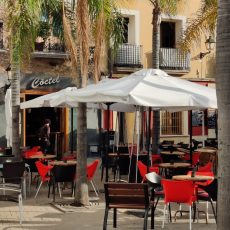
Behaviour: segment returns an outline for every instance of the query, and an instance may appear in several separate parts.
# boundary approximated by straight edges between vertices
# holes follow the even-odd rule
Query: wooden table
[[[159,164],[159,168],[161,169],[160,172],[160,174],[164,175],[166,178],[170,179],[173,175],[178,174],[186,174],[187,172],[186,168],[189,168],[191,165],[189,163],[179,162],[174,162],[176,163],[171,164],[173,163],[163,163]]]
[[[186,154],[189,154],[190,152],[190,150],[188,149],[181,148],[177,148],[177,150]]]
[[[174,152],[166,151],[161,151],[160,155],[161,154],[166,155],[176,155],[181,156],[185,155],[185,153],[180,151],[172,151]]]
[[[199,149],[194,150],[198,152],[212,154],[216,154],[217,153],[217,149],[202,148],[201,148],[197,148]]]
[[[67,160],[69,161],[64,162],[66,161],[51,161],[49,164],[54,166],[57,165],[67,166],[72,165],[76,165],[77,163],[77,161],[75,160]]]
[[[214,177],[210,176],[198,175],[196,175],[193,177],[189,175],[176,175],[171,178],[174,180],[184,180],[197,181],[201,181],[214,180]]]
[[[190,165],[192,164],[181,162],[174,162],[176,163],[171,164],[173,163],[161,163],[160,162],[159,167],[164,168],[184,168],[192,166]]]
[[[56,158],[56,155],[48,154],[47,155],[41,154],[42,155],[38,154],[40,155],[33,155],[28,158],[33,159],[51,159]]]

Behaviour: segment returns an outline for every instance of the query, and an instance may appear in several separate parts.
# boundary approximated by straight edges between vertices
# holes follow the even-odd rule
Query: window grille
[[[161,134],[164,135],[182,135],[182,112],[171,112],[161,111]]]

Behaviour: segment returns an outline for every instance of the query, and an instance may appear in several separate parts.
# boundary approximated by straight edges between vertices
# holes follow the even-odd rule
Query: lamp
[[[207,48],[208,52],[200,52],[200,59],[204,59],[202,58],[206,56],[206,55],[211,53],[211,50],[213,50],[215,45],[215,41],[210,35],[208,39],[207,38],[205,42],[206,50]]]
[[[205,41],[206,49],[209,51],[213,50],[215,45],[215,41],[210,35],[209,38]]]

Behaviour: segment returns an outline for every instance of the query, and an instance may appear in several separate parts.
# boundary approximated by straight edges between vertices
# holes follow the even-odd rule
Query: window
[[[0,22],[0,49],[3,49],[3,24],[4,23]]]
[[[170,112],[162,111],[161,114],[161,134],[164,135],[182,135],[182,112]]]
[[[162,21],[160,26],[161,40],[161,48],[175,48],[175,36],[176,24],[177,23],[173,22]]]
[[[129,18],[128,17],[124,17],[123,20],[124,31],[123,32],[123,43],[128,43],[128,30]]]

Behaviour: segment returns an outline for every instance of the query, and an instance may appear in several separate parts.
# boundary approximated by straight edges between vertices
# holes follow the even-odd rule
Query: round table
[[[190,163],[178,162],[174,162],[176,163],[171,164],[173,163],[161,163],[160,162],[159,167],[164,168],[184,168],[189,167],[192,165]]]
[[[217,149],[203,148],[199,148],[194,151],[197,151],[202,153],[215,154],[216,154],[218,150]]]
[[[193,177],[189,175],[176,175],[171,178],[174,180],[184,180],[197,181],[201,181],[214,180],[214,177],[210,176],[198,175],[196,175]]]
[[[33,155],[28,158],[35,159],[51,159],[56,158],[56,155],[49,154],[45,155],[44,154],[41,154],[37,155]]]
[[[181,156],[185,155],[185,153],[180,151],[172,151],[174,152],[166,151],[161,151],[161,154],[166,155],[176,155]]]
[[[185,168],[189,168],[191,165],[189,163],[179,162],[174,162],[176,163],[171,164],[173,163],[161,163],[160,162],[159,167],[161,170],[160,169],[160,174],[163,174],[165,177],[170,179],[173,175],[178,174],[183,174],[187,173],[187,169]]]
[[[52,161],[48,164],[55,166],[53,165],[63,165],[61,166],[75,165],[77,164],[77,161],[75,160],[67,160],[69,161],[64,162],[66,161]]]

